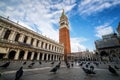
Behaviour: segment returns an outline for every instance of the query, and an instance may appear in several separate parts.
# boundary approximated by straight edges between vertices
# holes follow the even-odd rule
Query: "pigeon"
[[[50,63],[53,65],[54,63],[54,61]]]
[[[10,61],[6,63],[0,66],[0,67],[7,68],[9,66],[10,62]]]
[[[57,73],[55,72],[59,69],[58,68],[56,65],[54,68],[49,71],[52,72]]]
[[[118,74],[114,68],[109,65],[109,66],[108,70],[113,74],[118,75]]]
[[[114,65],[114,68],[118,70],[119,69],[120,69],[120,68],[116,67],[118,66]]]
[[[90,68],[91,72],[92,71],[94,70],[94,66],[91,65]]]
[[[84,67],[82,68],[85,73],[88,74],[97,74],[95,72],[88,69],[85,69]]]
[[[85,66],[87,69],[89,65],[87,64]]]
[[[26,61],[22,64],[25,65],[27,62]]]
[[[16,72],[15,79],[16,80],[18,80],[22,77],[23,73],[23,67],[19,67],[21,68]]]
[[[81,66],[85,63],[82,62],[78,65]]]
[[[55,66],[59,69],[60,69],[60,66],[61,62],[60,62]]]
[[[36,63],[33,62],[29,65],[28,66],[29,68],[33,68],[31,67]]]
[[[70,68],[70,64],[67,62],[66,64],[67,68]]]
[[[41,60],[40,62],[39,60],[39,64],[42,64]]]

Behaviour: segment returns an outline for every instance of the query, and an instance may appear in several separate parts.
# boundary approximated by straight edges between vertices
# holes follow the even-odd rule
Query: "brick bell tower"
[[[64,59],[66,62],[67,58],[67,54],[70,54],[71,52],[70,40],[69,27],[68,19],[64,12],[64,8],[63,11],[61,15],[59,25],[60,23],[59,34],[59,42],[64,44]]]

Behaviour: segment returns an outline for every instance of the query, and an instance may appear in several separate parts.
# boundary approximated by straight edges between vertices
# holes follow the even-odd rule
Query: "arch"
[[[105,56],[105,57],[109,55],[106,51],[101,51],[100,54],[100,56]]]
[[[15,37],[15,41],[18,41],[20,37],[20,34],[18,32]]]
[[[110,50],[110,54],[115,54],[115,50]]]
[[[41,48],[43,48],[43,46],[44,42],[41,42]]]
[[[26,43],[28,38],[28,36],[25,36],[24,39],[23,43]]]
[[[27,60],[30,60],[31,58],[32,52],[28,52]]]
[[[39,40],[37,40],[36,44],[36,48],[37,46],[38,48]]]
[[[51,48],[51,44],[49,44],[49,51]]]
[[[91,61],[90,57],[89,59],[88,57],[88,61]]]
[[[31,45],[33,45],[34,39],[32,37],[31,41]]]
[[[20,51],[19,55],[19,59],[22,60],[24,56],[25,52],[26,51],[21,50],[23,51]]]
[[[47,49],[47,44],[48,46],[47,42],[45,45],[45,49]]]
[[[6,39],[8,39],[10,35],[11,31],[12,30],[6,30],[5,34],[3,38]]]
[[[44,54],[44,60],[46,60],[46,58],[47,54]]]
[[[16,52],[17,51],[13,51],[13,50],[9,52],[8,59],[14,59]]]
[[[53,55],[51,55],[51,59],[53,62]]]
[[[2,58],[6,55],[4,54],[0,54],[0,59],[4,59]]]
[[[42,55],[44,54],[40,53],[40,60],[42,60]]]
[[[50,54],[48,54],[48,60],[50,60]]]
[[[37,52],[35,52],[33,60],[37,60]]]

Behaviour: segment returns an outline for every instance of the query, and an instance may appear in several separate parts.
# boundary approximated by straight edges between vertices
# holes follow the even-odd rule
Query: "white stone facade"
[[[63,60],[64,47],[63,45],[48,38],[29,29],[22,26],[17,23],[14,22],[2,17],[0,17],[0,59],[7,58],[7,59],[18,60],[41,60],[48,61],[59,60]]]
[[[86,51],[78,52],[74,52],[67,56],[69,56],[69,59],[73,60],[82,61],[94,61],[98,60],[96,56],[96,54],[94,54],[94,53],[87,50]]]

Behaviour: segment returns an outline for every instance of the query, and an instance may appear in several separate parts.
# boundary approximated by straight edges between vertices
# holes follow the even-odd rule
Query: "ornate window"
[[[12,30],[6,30],[5,34],[3,38],[6,39],[8,39],[10,35],[11,31]]]

